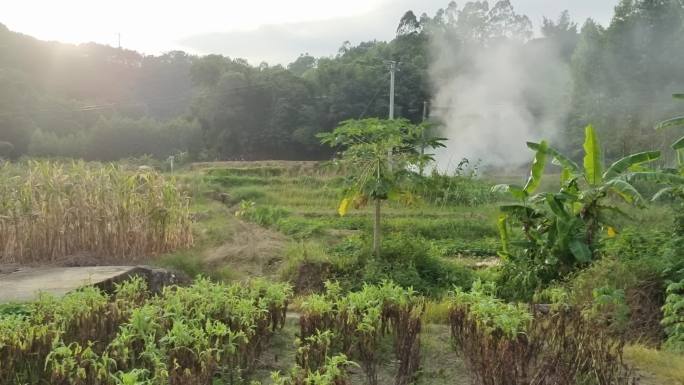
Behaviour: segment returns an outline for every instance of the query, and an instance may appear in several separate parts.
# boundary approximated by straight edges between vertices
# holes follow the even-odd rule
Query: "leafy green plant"
[[[256,204],[254,201],[248,200],[244,200],[240,201],[238,210],[236,210],[235,215],[236,217],[240,218],[247,217],[255,208]]]
[[[395,380],[396,385],[405,385],[415,381],[420,361],[420,333],[425,306],[423,300],[411,289],[403,289],[388,280],[378,285],[365,285],[361,290],[342,295],[340,286],[333,282],[326,282],[326,293],[309,295],[302,303],[302,314],[300,318],[300,327],[302,343],[308,343],[302,352],[315,355],[300,359],[300,365],[306,362],[321,363],[322,359],[321,351],[337,351],[358,360],[365,373],[367,382],[372,385],[377,384],[377,368],[379,361],[378,353],[382,337],[386,334],[392,334],[395,349],[395,356],[399,363]]]
[[[676,352],[684,352],[684,280],[677,282],[673,282],[668,285],[666,291],[666,301],[662,308],[663,318],[661,322],[667,335],[667,339],[664,344],[665,347]]]
[[[569,302],[568,293],[563,289],[547,290],[539,294],[537,299],[550,300],[551,304],[537,305],[509,304],[493,296],[497,287],[477,282],[471,292],[455,291],[452,296],[449,316],[453,338],[476,382],[489,385],[502,384],[548,384],[571,383],[628,384],[634,380],[630,369],[623,364],[621,359],[624,339],[607,331],[602,319],[586,316],[594,311],[613,307],[620,297],[617,291],[603,291],[597,294],[597,304],[595,308],[582,310],[573,307]]]
[[[0,384],[31,383],[77,384],[81,385],[148,384],[152,385],[183,384],[210,385],[215,377],[221,376],[225,383],[236,384],[242,382],[243,374],[253,369],[257,359],[275,330],[284,326],[286,309],[293,291],[288,285],[255,280],[245,284],[223,285],[200,278],[191,287],[166,287],[160,296],[151,297],[143,280],[135,279],[116,286],[116,295],[113,299],[93,288],[83,289],[60,299],[44,296],[31,305],[29,315],[13,315],[0,318]]]
[[[376,256],[380,256],[380,235],[381,207],[382,201],[393,199],[409,204],[416,200],[409,187],[417,175],[410,167],[422,167],[432,160],[432,155],[424,153],[424,149],[442,147],[444,138],[426,137],[424,127],[412,125],[406,120],[383,120],[375,119],[349,120],[342,123],[332,132],[318,135],[322,143],[341,149],[339,164],[348,172],[347,187],[338,209],[340,216],[345,216],[350,206],[357,207],[365,206],[371,200],[374,205],[373,240],[373,249]]]
[[[326,357],[324,365],[317,369],[313,370],[303,368],[297,364],[290,371],[290,372],[284,375],[279,372],[272,373],[271,378],[275,385],[350,385],[351,383],[348,372],[349,368],[358,365],[349,359],[343,354],[337,354],[337,355]]]
[[[507,192],[522,203],[502,205],[500,209],[502,213],[498,221],[503,247],[502,256],[516,264],[520,258],[540,267],[537,277],[542,284],[565,275],[581,266],[585,266],[595,258],[602,232],[615,233],[614,224],[610,219],[611,214],[622,214],[621,210],[610,203],[616,199],[638,206],[644,205],[644,198],[630,182],[631,173],[643,164],[659,159],[660,153],[656,151],[638,153],[626,156],[607,167],[603,165],[599,140],[592,125],[585,128],[584,160],[582,169],[573,161],[543,141],[539,143],[528,143],[528,147],[536,151],[529,178],[524,186],[500,185],[494,187],[495,191]],[[548,158],[562,168],[560,192],[533,194],[540,184]],[[520,225],[523,236],[523,240],[511,241],[509,226],[511,220]],[[642,171],[641,175],[654,175],[656,172]],[[512,250],[513,245],[519,247],[521,254]]]

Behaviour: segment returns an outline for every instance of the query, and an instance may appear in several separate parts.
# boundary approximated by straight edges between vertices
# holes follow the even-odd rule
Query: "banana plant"
[[[641,169],[641,165],[659,159],[660,151],[649,151],[629,155],[607,166],[603,162],[599,139],[593,126],[589,125],[585,129],[584,154],[582,167],[546,142],[528,142],[527,146],[536,152],[529,176],[524,186],[508,185],[493,186],[495,191],[506,191],[522,203],[500,206],[501,215],[498,223],[503,245],[503,257],[511,257],[509,234],[509,221],[513,219],[521,224],[525,240],[515,243],[523,248],[523,254],[556,270],[548,271],[548,279],[553,279],[591,261],[594,257],[600,232],[604,227],[611,235],[615,230],[610,224],[609,213],[622,213],[618,208],[610,204],[609,196],[640,207],[645,200],[630,182],[629,174]],[[540,185],[548,160],[561,168],[561,185],[558,193],[543,192],[533,195]],[[645,176],[652,171],[641,171]]]
[[[676,151],[677,159],[677,168],[660,174],[655,177],[647,175],[635,175],[635,178],[644,179],[666,185],[653,196],[652,200],[659,200],[665,197],[673,197],[678,199],[684,203],[684,136],[674,142],[671,147]],[[684,127],[684,116],[679,116],[656,124],[656,130],[671,128],[675,128]],[[675,218],[675,234],[684,238],[684,215],[681,208]],[[684,100],[684,94],[674,94],[673,98]]]
[[[684,136],[674,142],[671,147],[676,151],[677,157],[678,174],[684,176]],[[672,118],[658,123],[654,129],[658,130],[670,128],[684,128],[684,115],[678,117]],[[684,100],[684,94],[674,94],[672,98],[677,99]]]

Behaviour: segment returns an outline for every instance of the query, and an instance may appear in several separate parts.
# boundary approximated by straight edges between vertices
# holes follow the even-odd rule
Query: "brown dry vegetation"
[[[80,162],[64,163],[31,161],[27,164],[4,164],[0,170],[0,263],[53,263],[66,257],[82,255],[121,260],[154,255],[191,246],[193,239],[190,227],[189,200],[176,187],[174,183],[155,171],[146,169],[130,172],[114,165],[91,165]]]

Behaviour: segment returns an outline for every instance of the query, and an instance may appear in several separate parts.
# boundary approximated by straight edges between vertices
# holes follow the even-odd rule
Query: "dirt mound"
[[[236,224],[232,232],[231,238],[223,244],[215,248],[209,249],[205,254],[205,260],[209,265],[219,267],[228,266],[236,279],[244,279],[257,276],[275,277],[283,259],[284,248],[287,241],[284,235],[248,222],[241,221],[236,219]]]

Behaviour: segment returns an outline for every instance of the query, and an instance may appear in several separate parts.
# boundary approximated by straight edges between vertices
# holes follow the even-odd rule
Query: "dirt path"
[[[472,383],[463,362],[456,352],[451,347],[448,325],[427,324],[423,329],[421,336],[421,371],[416,385],[471,385]],[[252,378],[260,381],[264,384],[271,384],[270,374],[275,371],[286,372],[295,364],[295,350],[294,341],[299,331],[299,314],[292,312],[288,312],[285,328],[274,335],[269,347],[262,355]],[[393,384],[397,363],[394,357],[391,341],[387,338],[380,346],[379,353],[381,358],[378,370],[378,384]],[[351,384],[356,385],[364,385],[366,382],[364,372],[359,368],[352,368],[351,373]]]
[[[208,249],[204,254],[205,261],[211,266],[221,267],[228,266],[231,270],[235,278],[240,280],[252,277],[275,277],[282,261],[287,238],[282,234],[236,218],[228,219],[235,222],[231,232],[231,237],[220,246]]]

